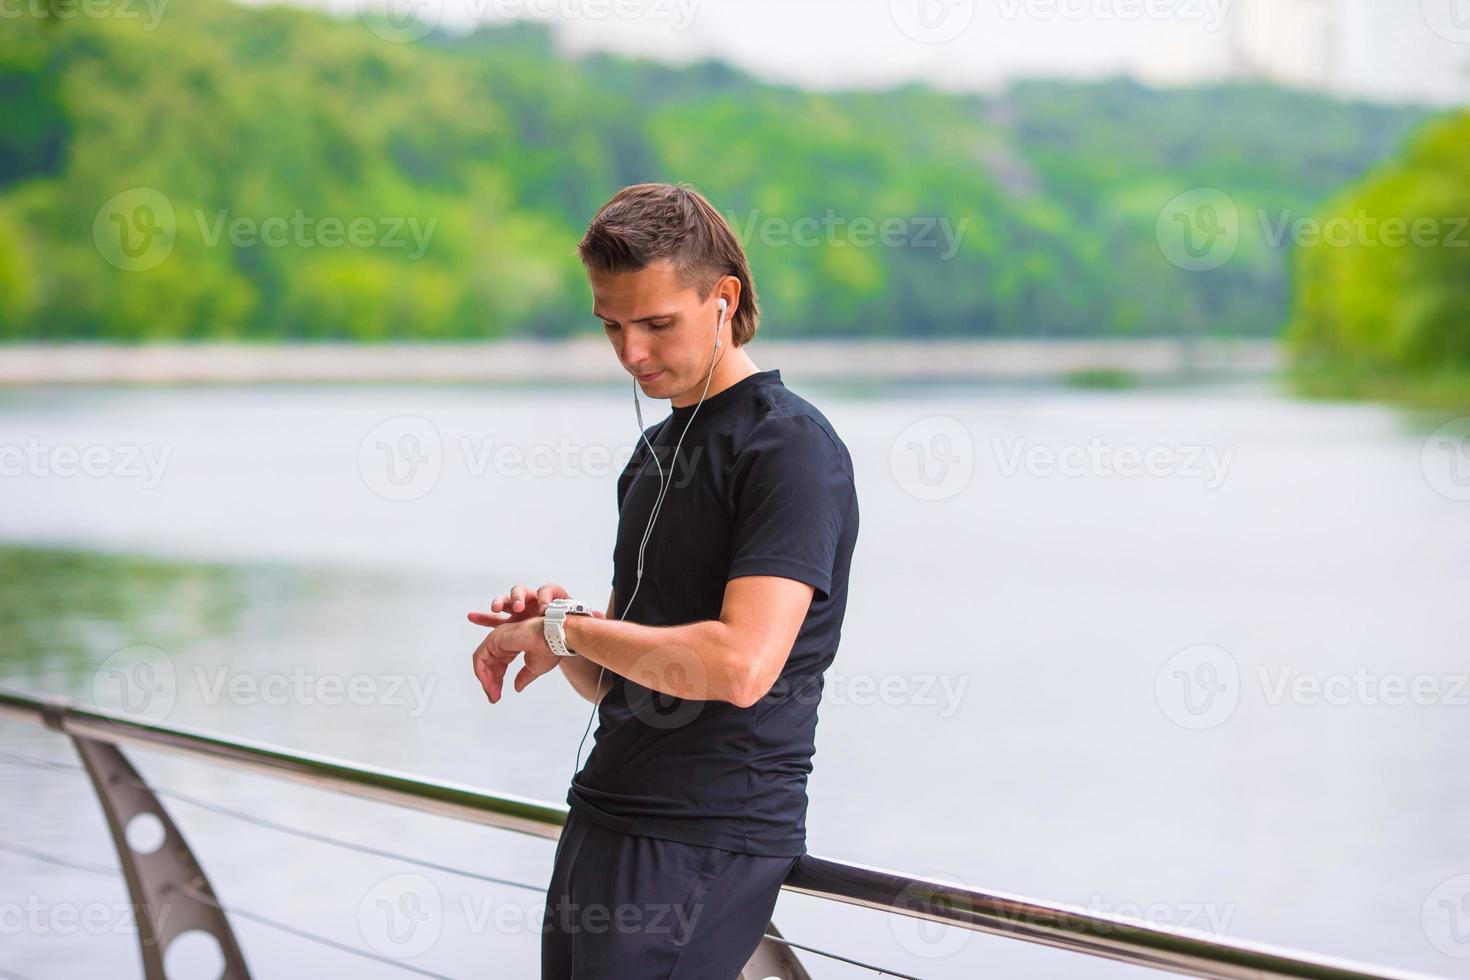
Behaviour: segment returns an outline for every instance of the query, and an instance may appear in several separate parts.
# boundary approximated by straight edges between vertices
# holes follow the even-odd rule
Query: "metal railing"
[[[160,802],[119,750],[127,744],[190,757],[429,813],[554,840],[559,836],[567,808],[450,782],[438,781],[184,728],[149,723],[55,698],[40,698],[0,688],[0,716],[44,725],[73,739],[102,802],[133,900],[140,910],[173,903],[166,925],[138,918],[146,977],[163,977],[161,957],[171,938],[197,928],[217,937],[226,961],[225,978],[248,978],[244,960],[230,930],[226,907],[217,901],[200,866]],[[1194,977],[1219,978],[1321,978],[1325,980],[1430,980],[1425,976],[1260,944],[1223,939],[1128,919],[807,854],[798,861],[782,887],[788,891]],[[833,955],[785,940],[773,926],[742,977],[808,978],[792,947]],[[141,854],[128,843],[128,824],[140,813],[151,813],[162,822],[169,845]]]

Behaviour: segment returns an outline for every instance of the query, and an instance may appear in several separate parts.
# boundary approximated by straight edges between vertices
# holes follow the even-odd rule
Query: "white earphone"
[[[638,388],[636,378],[633,387],[635,407],[641,436],[659,471],[660,489],[648,524],[641,539],[638,555],[634,590],[618,619],[624,618],[638,592],[643,574],[643,555],[668,487],[663,471],[653,447],[646,437],[637,393]],[[728,306],[727,300],[722,297],[718,301],[720,312],[710,366],[704,390],[674,449],[669,476],[671,479],[680,446],[707,394],[722,343],[721,332],[725,323]],[[599,695],[588,721],[578,748],[573,773],[573,779],[580,766],[581,749],[601,701],[601,684],[606,668],[600,665],[598,680],[595,689]]]

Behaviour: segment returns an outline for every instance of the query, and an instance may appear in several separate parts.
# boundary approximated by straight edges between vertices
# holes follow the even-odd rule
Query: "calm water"
[[[1425,441],[1438,422],[1379,407],[1297,403],[1260,389],[1095,393],[1049,389],[850,392],[809,388],[785,368],[786,383],[819,403],[847,442],[857,467],[862,517],[844,636],[823,702],[808,824],[812,852],[1087,907],[1452,976],[1469,976],[1470,872],[1470,602],[1470,505],[1452,448]],[[481,633],[463,615],[515,581],[556,581],[602,606],[611,576],[615,474],[638,432],[627,392],[399,388],[12,391],[0,395],[0,446],[31,447],[0,484],[0,672],[6,685],[79,698],[181,724],[560,803],[591,708],[554,674],[489,706],[468,667]],[[532,976],[541,895],[292,838],[177,799],[169,803],[225,902],[452,977]],[[281,822],[543,888],[553,845],[134,750],[129,754],[153,783]],[[23,977],[131,976],[139,972],[122,881],[0,851],[3,968]],[[874,913],[783,895],[776,920],[790,938],[926,977],[1101,977],[1144,972],[1001,939],[916,928]],[[82,776],[15,765],[16,755],[75,763],[66,742],[42,729],[0,721],[4,841],[84,863],[115,864],[100,812]],[[346,968],[363,977],[409,975],[236,918],[236,930],[259,977]],[[407,946],[385,930],[379,910],[407,885],[442,913]],[[805,954],[814,977],[869,977],[859,969]],[[155,697],[123,701],[117,678],[147,676]],[[650,424],[667,403],[644,403]]]

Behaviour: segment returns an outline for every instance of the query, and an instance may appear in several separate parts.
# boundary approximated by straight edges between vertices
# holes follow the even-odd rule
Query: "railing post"
[[[178,827],[120,750],[113,745],[73,734],[72,739],[94,786],[112,835],[134,908],[145,980],[166,980],[164,954],[171,941],[186,932],[200,931],[215,939],[225,965],[220,980],[249,980],[248,968],[224,912],[216,906],[214,892]],[[162,843],[152,851],[139,851],[128,842],[128,827],[145,814],[157,818],[163,830]],[[135,836],[146,828],[134,827]]]

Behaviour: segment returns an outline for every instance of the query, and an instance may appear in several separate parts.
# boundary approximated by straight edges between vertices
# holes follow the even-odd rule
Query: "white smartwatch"
[[[544,635],[551,650],[558,656],[566,657],[579,655],[574,651],[570,650],[566,644],[564,621],[567,615],[593,616],[593,610],[584,603],[571,599],[558,598],[549,603],[544,614]]]

